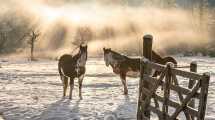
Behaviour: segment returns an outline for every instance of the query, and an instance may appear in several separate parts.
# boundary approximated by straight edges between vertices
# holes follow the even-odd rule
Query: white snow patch
[[[127,77],[129,94],[128,96],[123,96],[123,88],[119,77],[112,73],[112,69],[110,67],[106,67],[102,57],[101,59],[92,58],[87,61],[87,71],[83,83],[83,100],[79,100],[78,93],[78,85],[76,80],[75,83],[75,87],[73,95],[73,100],[69,100],[68,98],[62,98],[62,88],[61,81],[58,74],[57,67],[57,61],[48,61],[46,60],[31,62],[23,60],[11,60],[7,62],[0,62],[2,66],[0,69],[0,111],[3,115],[5,120],[80,120],[103,120],[108,115],[112,115],[116,117],[120,120],[136,120],[136,113],[138,90],[138,84],[139,78]],[[201,73],[210,71],[212,75],[210,83],[206,116],[206,120],[211,120],[215,118],[214,111],[215,113],[215,83],[214,79],[215,71],[215,59],[205,58],[197,58],[193,57],[189,58],[178,58],[176,59],[179,60],[181,65],[188,65],[192,60],[197,61],[199,66],[207,66],[205,67],[199,67],[197,72]],[[181,85],[185,85],[188,81],[183,78],[180,82]]]

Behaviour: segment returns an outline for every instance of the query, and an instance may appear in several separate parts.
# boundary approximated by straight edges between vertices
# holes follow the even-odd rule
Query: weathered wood
[[[202,75],[200,75],[194,72],[189,72],[177,69],[178,68],[172,68],[172,71],[177,75],[187,78],[192,78],[194,80],[200,80],[201,79]],[[158,63],[149,62],[150,66],[152,69],[156,69],[157,71],[161,71],[166,67],[164,65],[156,64]]]
[[[164,71],[162,70],[166,68],[166,66],[165,65],[157,64],[159,63],[149,62],[150,65],[152,69],[154,69],[158,71]]]
[[[202,76],[203,75],[200,75],[194,72],[191,72],[180,70],[176,68],[172,68],[172,71],[177,75],[187,78],[192,78],[194,80],[200,80]],[[166,67],[163,65],[161,65],[157,63],[149,62],[150,66],[152,69],[156,69],[157,71],[161,71]]]
[[[142,82],[144,74],[143,73],[143,60],[140,59],[140,74],[139,87],[139,95],[137,96],[139,96],[138,100],[137,111],[137,120],[141,120],[142,118],[141,119],[142,114],[141,111],[142,113],[141,109],[142,99]]]
[[[157,99],[156,98],[152,98],[154,99],[155,107],[158,108],[159,108],[159,104]]]
[[[166,84],[162,81],[161,80],[159,84],[158,82],[157,84],[158,80],[157,78],[145,75],[143,75],[143,79],[147,80],[152,86],[156,86],[156,84],[163,85],[164,85]],[[180,86],[181,87],[171,84],[170,85],[170,89],[175,91],[178,92],[180,91],[182,94],[188,95],[191,91],[191,90],[185,88]],[[194,96],[195,98],[199,98],[200,94],[200,93],[197,92]]]
[[[171,100],[167,100],[169,101],[167,102],[169,106],[176,108],[180,107],[181,105],[175,101]],[[192,108],[188,107],[185,108],[189,111],[190,114],[197,117],[198,115],[198,111]],[[157,99],[158,101],[163,102],[164,101],[163,97],[159,96],[160,95],[155,94],[153,97]]]
[[[196,73],[197,71],[197,62],[193,61],[192,63],[191,61],[190,67],[190,71]],[[188,88],[191,89],[192,89],[195,84],[196,81],[192,79],[189,80]]]
[[[185,88],[180,86],[181,87],[174,85],[170,85],[170,89],[175,91],[178,92],[180,91],[182,94],[188,95],[191,91],[191,90]],[[192,97],[199,98],[200,94],[201,93],[196,92],[198,93],[194,93],[196,94]]]
[[[156,91],[160,84],[160,80],[161,82],[162,80],[165,76],[166,72],[166,68],[163,73],[162,71],[160,78],[156,81],[158,82],[155,82],[155,85],[150,87],[152,88],[148,90],[150,91],[148,95],[147,93],[147,97],[146,97],[144,102],[142,106],[144,109],[146,105],[147,106],[150,102],[151,99]]]
[[[149,106],[149,110],[150,110],[158,115],[158,116],[161,120],[163,118],[160,116],[165,116],[166,119],[164,120],[167,120],[171,117],[166,113],[164,113],[159,110],[156,108],[152,106]]]
[[[193,96],[198,90],[200,86],[200,80],[193,89],[191,93],[188,95],[186,97],[183,101],[180,107],[179,106],[171,117],[171,119],[176,119],[176,118],[181,111],[186,107],[187,107],[187,105],[190,100]]]
[[[144,79],[142,79],[142,98],[140,98],[144,101],[141,105],[141,108],[143,115],[144,116],[150,119],[150,110],[149,112],[148,107],[150,104],[150,100],[147,100],[147,98],[149,94],[153,94],[150,90],[150,86],[149,82],[148,82]],[[144,65],[144,73],[145,75],[150,73],[149,72],[149,71],[147,62],[145,62]],[[146,92],[146,90],[150,91],[148,92]],[[145,91],[145,92],[143,91],[144,89]]]
[[[190,66],[190,70],[191,72],[195,72],[196,74],[197,70],[197,62],[193,61],[194,62],[191,62]],[[191,89],[192,89],[196,82],[195,80],[191,79],[189,81],[188,88]],[[196,99],[192,98],[189,104],[190,107],[195,108],[195,100]],[[192,120],[196,119],[192,116],[191,115]]]
[[[149,82],[151,86],[163,85],[162,84],[164,83],[162,81],[157,79],[157,78],[146,75],[143,75],[143,79],[147,80],[148,84]]]
[[[207,101],[208,91],[210,76],[210,74],[208,73],[204,73],[201,81],[201,86],[200,99],[199,106],[198,110],[199,108],[199,112],[198,119],[196,120],[204,120],[206,108]]]
[[[171,66],[168,62],[167,66],[167,70],[165,79],[164,92],[164,100],[162,109],[163,115],[162,117],[164,120],[167,119],[165,114],[168,114],[168,103],[167,103],[169,99],[170,94],[170,90],[171,78]]]
[[[191,72],[180,70],[173,68],[172,70],[174,74],[187,78],[190,78],[194,80],[200,80],[202,76],[203,75],[196,74],[198,73]]]
[[[194,62],[191,63],[190,68],[190,72],[185,71],[174,68],[169,64],[166,66],[151,62],[152,52],[152,37],[153,36],[149,35],[144,36],[143,52],[144,58],[140,62],[140,72],[139,91],[139,95],[137,113],[137,120],[150,120],[150,111],[151,111],[157,114],[160,120],[176,120],[179,114],[183,111],[187,120],[194,120],[196,117],[199,120],[204,120],[205,115],[206,105],[208,90],[210,76],[206,74],[202,75],[196,73],[197,71],[197,64]],[[177,76],[184,77],[190,79],[189,83],[188,88],[181,87],[178,82]],[[174,90],[178,95],[180,102],[176,101],[170,100],[170,90]],[[161,72],[159,78],[151,76],[151,69],[155,69],[157,71]],[[156,92],[159,86],[164,86],[163,97],[159,96]],[[200,100],[198,110],[196,110],[194,104],[196,103],[192,101],[196,98]],[[174,113],[171,116],[167,113],[170,106],[176,109]],[[151,105],[151,99],[155,100],[154,101],[154,106]],[[160,109],[159,102],[163,103],[163,105]],[[201,87],[200,94],[198,91]],[[165,81],[162,80],[165,78]]]
[[[172,73],[172,76],[175,86],[179,87],[179,85],[176,75]],[[184,113],[187,120],[191,120],[192,119],[190,115],[188,110],[186,109],[184,109]],[[179,99],[181,103],[182,103],[184,99],[182,94],[181,91],[176,92],[178,93]]]
[[[152,59],[152,45],[153,39],[152,35],[145,35],[143,38],[143,56],[149,60],[150,62]],[[141,106],[142,111],[144,115],[145,116],[150,119],[150,111],[147,109],[150,104],[150,101],[148,101],[146,106],[142,107],[144,106]],[[149,89],[150,87],[147,81],[143,80],[142,83],[144,88]],[[148,67],[147,65],[149,64],[145,64],[144,67],[145,71],[144,69],[144,74],[149,74],[150,72]],[[144,94],[142,91],[142,99],[144,102],[147,97],[147,94]]]

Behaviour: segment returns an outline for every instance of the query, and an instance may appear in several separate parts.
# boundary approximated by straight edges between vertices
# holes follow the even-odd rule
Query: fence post
[[[190,71],[193,72],[197,72],[197,63],[198,62],[194,61],[190,63]],[[191,89],[192,89],[196,82],[195,80],[191,79],[189,81],[188,88]],[[190,107],[195,108],[195,98],[192,98],[190,103],[189,104]],[[191,116],[192,120],[194,120],[194,116]]]
[[[198,119],[196,120],[204,120],[205,116],[207,102],[208,90],[209,85],[210,75],[209,73],[204,73],[202,78],[201,81],[201,85],[200,98],[198,111],[199,111]]]
[[[140,58],[140,73],[139,88],[138,100],[137,111],[137,120],[142,120],[142,108],[141,107],[142,101],[141,97],[142,99],[142,87],[143,73],[143,59]]]
[[[152,48],[153,36],[151,35],[145,35],[143,38],[143,56],[146,58],[150,61],[152,60]],[[149,102],[149,105],[145,106],[147,107],[142,109],[144,109],[144,111],[142,111],[145,118],[146,116],[149,120],[150,118],[150,111],[147,109],[150,104]],[[142,87],[146,88],[147,89],[151,88],[150,87],[148,82],[142,79],[143,80],[142,83]],[[145,100],[147,97],[148,96],[144,93],[142,93],[142,101],[146,101]],[[147,68],[144,69],[144,74],[150,74],[150,70]]]

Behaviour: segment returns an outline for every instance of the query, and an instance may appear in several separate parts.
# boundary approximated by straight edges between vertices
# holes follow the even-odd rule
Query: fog
[[[62,2],[63,1],[39,0],[8,0],[10,1],[1,0],[1,9],[0,16],[2,18],[13,10],[14,15],[26,19],[29,28],[34,28],[40,33],[35,50],[37,56],[52,57],[58,57],[65,53],[72,53],[79,44],[84,43],[88,44],[89,52],[89,56],[96,56],[102,54],[102,47],[108,47],[121,52],[125,54],[130,53],[128,54],[140,55],[140,51],[142,50],[142,37],[146,34],[152,34],[154,37],[153,49],[162,54],[171,53],[171,48],[179,48],[191,50],[194,47],[203,46],[208,44],[208,33],[207,28],[200,28],[199,21],[190,11],[177,7],[165,8],[143,4],[138,6],[130,6],[123,3],[106,1],[101,2],[94,0],[87,2],[80,2],[69,0]],[[27,50],[25,46],[18,49],[23,49],[22,53]],[[14,20],[17,24],[24,21]]]

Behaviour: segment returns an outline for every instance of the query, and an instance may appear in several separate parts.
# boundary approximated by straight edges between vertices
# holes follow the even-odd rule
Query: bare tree
[[[93,32],[90,27],[86,26],[85,27],[81,27],[77,28],[76,33],[74,37],[74,41],[71,43],[75,45],[80,45],[82,43],[88,42],[92,40],[94,36],[93,33]]]
[[[30,36],[30,38],[28,42],[28,44],[29,44],[31,49],[30,52],[31,56],[30,54],[30,59],[31,61],[35,60],[34,55],[34,53],[35,43],[40,35],[40,33],[36,33],[35,30],[32,30],[29,36]]]
[[[0,53],[4,52],[3,51],[3,49],[6,43],[7,39],[6,35],[4,34],[6,33],[0,32]]]
[[[205,23],[208,23],[206,22],[207,20],[208,9],[207,11],[208,7],[208,0],[200,0],[199,3],[199,18],[200,26],[201,28],[199,29],[204,29],[205,25]]]

